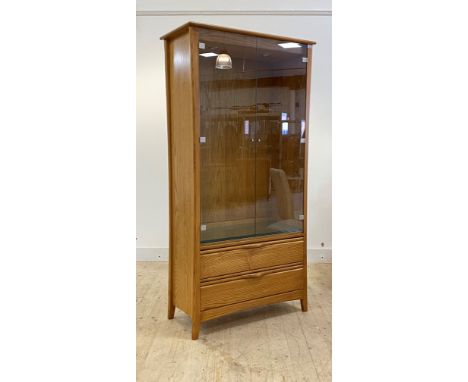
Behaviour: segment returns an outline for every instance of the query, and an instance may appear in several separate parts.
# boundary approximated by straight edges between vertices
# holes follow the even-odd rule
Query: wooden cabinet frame
[[[168,318],[173,319],[176,306],[192,318],[192,339],[198,339],[201,321],[210,319],[236,311],[270,303],[299,299],[304,312],[307,308],[307,165],[311,62],[313,41],[272,35],[190,22],[161,37],[165,45],[168,142],[169,152],[169,276]],[[198,35],[200,28],[295,42],[307,45],[306,130],[304,174],[304,219],[303,232],[263,236],[205,244],[200,244],[200,113]],[[201,278],[201,266],[209,266],[207,261],[201,261],[201,256],[211,255],[219,253],[220,260],[231,254],[238,256],[226,262],[226,269],[213,267],[209,277]],[[281,256],[276,262],[268,263],[269,250],[274,255],[279,250],[288,250],[289,246],[297,251],[299,242],[302,247],[302,257],[281,262]],[[257,263],[254,267],[250,261],[250,255]],[[238,288],[246,292],[239,297]],[[284,288],[278,287],[278,281],[282,284]],[[248,298],[250,292],[253,297]]]

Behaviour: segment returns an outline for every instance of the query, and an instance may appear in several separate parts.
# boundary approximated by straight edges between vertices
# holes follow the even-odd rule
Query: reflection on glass
[[[307,68],[303,58],[307,56],[307,47],[296,43],[283,44],[279,41],[259,38],[257,42],[258,47],[257,92],[257,104],[266,106],[257,109],[256,148],[256,235],[303,231],[303,214],[305,139],[301,141],[306,111],[306,92]]]
[[[278,41],[203,29],[200,33],[199,65],[200,71],[200,129],[205,141],[200,144],[201,171],[200,175],[202,242],[209,242],[288,232],[303,232],[304,150],[305,125],[306,67],[303,58],[307,56],[307,47],[299,44],[283,48]],[[216,60],[222,53],[230,56],[232,67],[229,71],[216,69]]]

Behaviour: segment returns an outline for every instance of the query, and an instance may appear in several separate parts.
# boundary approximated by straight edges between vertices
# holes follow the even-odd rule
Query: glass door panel
[[[305,156],[305,131],[307,64],[307,46],[284,41],[257,38],[257,93],[256,156],[256,234],[260,235],[303,231],[304,162]]]
[[[248,36],[212,30],[200,30],[199,39],[200,109],[200,175],[201,243],[255,236],[256,211],[255,180],[255,131],[256,109],[256,62],[257,38]]]

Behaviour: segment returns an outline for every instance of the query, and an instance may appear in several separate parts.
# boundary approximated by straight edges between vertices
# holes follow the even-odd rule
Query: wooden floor
[[[191,341],[191,320],[177,308],[174,320],[167,320],[167,262],[137,262],[137,382],[175,381],[331,381],[331,317],[332,309],[331,264],[309,264],[309,310],[305,313],[301,311],[299,301],[275,304],[233,314],[202,323],[199,340]]]

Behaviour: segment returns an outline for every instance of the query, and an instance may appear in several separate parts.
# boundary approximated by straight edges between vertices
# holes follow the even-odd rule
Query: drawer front
[[[300,290],[304,289],[304,277],[303,268],[273,273],[264,274],[260,272],[248,275],[244,278],[226,282],[219,283],[201,287],[201,310],[206,310],[237,303],[256,299],[277,294],[282,293]]]
[[[244,272],[253,271],[260,269],[295,263],[302,263],[304,252],[304,242],[301,238],[300,240],[288,241],[259,243],[241,246],[234,249],[212,251],[202,251],[200,258],[200,273],[201,279]]]

